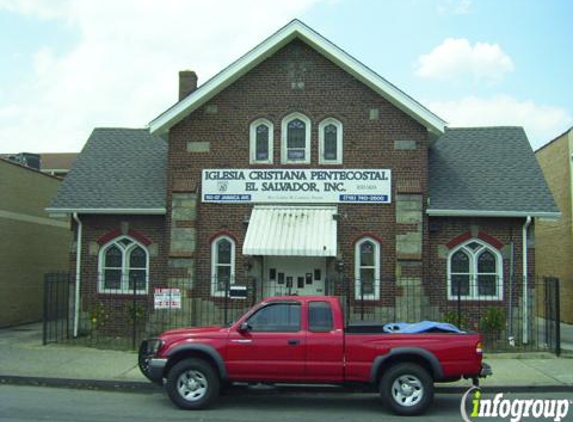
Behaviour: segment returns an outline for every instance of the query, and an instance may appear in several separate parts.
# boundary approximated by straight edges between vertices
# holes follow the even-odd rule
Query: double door
[[[282,257],[268,256],[264,258],[264,296],[301,295],[325,295],[326,258],[304,257]]]

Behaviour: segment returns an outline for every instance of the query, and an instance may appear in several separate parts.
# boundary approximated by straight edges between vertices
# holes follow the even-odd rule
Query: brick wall
[[[105,241],[120,235],[127,234],[135,237],[142,235],[151,243],[146,246],[149,253],[149,300],[152,300],[153,287],[165,286],[167,254],[165,247],[165,216],[149,216],[89,215],[79,215],[83,225],[82,240],[81,295],[81,301],[82,321],[89,323],[89,315],[94,313],[94,308],[100,306],[105,314],[107,332],[113,332],[114,328],[118,333],[125,332],[128,321],[126,313],[134,296],[130,294],[121,294],[97,293],[99,252]],[[75,280],[76,256],[75,241],[70,254],[70,273]],[[74,232],[78,231],[74,222]],[[145,304],[146,309],[152,306]]]
[[[522,245],[522,229],[525,219],[515,218],[470,218],[432,217],[430,221],[431,227],[427,248],[426,269],[426,290],[435,293],[431,294],[433,302],[443,305],[447,302],[446,290],[447,272],[447,258],[451,250],[461,243],[462,239],[477,238],[494,247],[500,252],[503,262],[504,296],[502,301],[492,302],[491,305],[501,305],[508,300],[512,272],[514,285],[513,293],[521,296],[523,276]],[[528,268],[528,276],[531,281],[531,286],[535,285],[535,245],[533,237],[533,225],[529,227]],[[513,261],[512,259],[511,244],[513,244]],[[513,262],[513,272],[510,270]]]
[[[405,190],[422,195],[425,204],[427,180],[427,151],[428,143],[426,129],[351,76],[301,42],[293,41],[190,115],[171,130],[169,144],[169,163],[168,232],[183,223],[171,221],[172,191],[187,186],[190,191],[200,184],[201,170],[205,168],[250,168],[249,149],[249,123],[262,116],[274,124],[274,167],[287,167],[280,164],[281,119],[292,112],[303,112],[312,122],[311,145],[311,164],[305,167],[318,167],[318,123],[331,115],[344,124],[344,164],[333,168],[392,168],[393,194],[399,192],[395,181],[411,181],[403,185]],[[382,277],[396,277],[396,236],[412,230],[409,225],[396,225],[395,201],[388,205],[339,205],[340,216],[338,234],[341,255],[346,263],[347,276],[353,276],[354,241],[364,233],[373,234],[382,240]],[[172,253],[172,260],[191,259],[195,264],[196,292],[209,295],[210,261],[210,239],[219,232],[230,233],[237,241],[236,276],[244,275],[241,250],[246,231],[243,221],[250,215],[252,205],[218,204],[198,203],[195,221],[188,220],[185,224],[196,228],[196,248],[185,256]],[[210,152],[188,152],[188,142],[202,143],[203,148],[196,149]],[[406,146],[396,141],[409,141]]]
[[[540,220],[536,227],[536,236],[538,246],[536,260],[538,274],[542,276],[554,276],[561,279],[561,297],[562,305],[561,312],[562,320],[569,323],[573,323],[573,217],[572,212],[573,190],[571,170],[571,152],[573,152],[573,133],[570,131],[536,152],[536,157],[546,179],[547,183],[562,214],[560,218],[555,220]]]
[[[446,266],[443,247],[449,240],[469,230],[478,230],[495,237],[506,245],[515,241],[516,277],[520,275],[521,233],[522,219],[469,219],[435,218],[431,220],[438,228],[430,233],[425,208],[427,201],[427,158],[428,142],[426,129],[354,78],[301,42],[295,40],[224,90],[173,128],[169,138],[167,215],[164,229],[162,217],[88,217],[86,238],[95,239],[104,231],[116,228],[125,220],[150,232],[149,237],[162,245],[155,265],[165,271],[157,274],[158,283],[182,287],[196,297],[210,297],[211,257],[211,240],[219,234],[230,235],[236,242],[235,272],[239,280],[246,278],[241,250],[247,229],[246,222],[254,206],[246,204],[200,203],[201,170],[207,168],[250,168],[249,159],[249,124],[262,116],[274,124],[274,168],[289,167],[280,164],[281,120],[294,111],[303,113],[312,121],[310,168],[326,168],[318,164],[318,123],[327,117],[334,116],[344,124],[344,164],[333,168],[387,168],[392,170],[392,203],[385,205],[340,204],[338,226],[339,257],[346,263],[345,278],[354,277],[354,245],[361,236],[368,235],[379,239],[381,244],[381,276],[384,281],[405,278],[432,283],[430,287],[442,298],[445,294]],[[395,290],[391,289],[380,295],[391,301],[382,305],[392,306]],[[91,269],[84,269],[93,280],[95,260]],[[505,271],[508,275],[509,260],[504,260]],[[333,271],[333,262],[328,262],[328,268]],[[530,259],[532,275],[534,262]]]

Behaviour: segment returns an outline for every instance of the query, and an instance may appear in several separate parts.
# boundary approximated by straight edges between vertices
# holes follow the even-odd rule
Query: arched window
[[[281,163],[310,163],[311,122],[307,117],[300,113],[293,113],[283,119],[282,124],[282,136]]]
[[[250,163],[253,164],[259,163],[264,164],[271,164],[273,161],[273,125],[268,119],[259,119],[250,124]]]
[[[140,243],[128,236],[122,236],[111,241],[101,248],[99,254],[99,273],[98,292],[103,293],[112,293],[127,294],[132,293],[143,294],[147,293],[148,289],[149,257],[147,249]]]
[[[373,239],[367,237],[358,241],[355,246],[355,295],[356,299],[360,299],[375,300],[379,299],[380,291],[380,243]]]
[[[340,164],[344,161],[342,159],[343,151],[343,127],[341,122],[333,118],[329,118],[322,121],[319,125],[319,164]]]
[[[232,238],[225,236],[220,236],[213,240],[211,248],[211,255],[212,259],[211,274],[212,281],[211,286],[211,294],[214,296],[224,296],[227,292],[229,285],[234,284],[235,268],[235,243]]]
[[[498,250],[477,239],[473,239],[451,250],[448,260],[448,300],[460,299],[503,300],[503,260]]]

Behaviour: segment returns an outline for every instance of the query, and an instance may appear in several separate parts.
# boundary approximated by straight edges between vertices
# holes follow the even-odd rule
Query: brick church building
[[[471,305],[483,301],[500,306],[507,302],[511,285],[528,288],[528,279],[534,277],[534,218],[559,215],[522,127],[448,128],[441,118],[300,21],[294,20],[200,86],[193,71],[179,73],[179,101],[141,129],[95,128],[47,211],[72,216],[75,244],[70,256],[71,273],[75,274],[78,312],[92,301],[152,294],[157,287],[181,289],[183,308],[199,301],[217,304],[233,286],[254,286],[257,299],[276,294],[322,295],[339,294],[394,312],[406,295],[404,287],[418,292],[416,301],[407,303],[417,310],[438,309],[457,299]],[[526,297],[513,297],[515,307]]]

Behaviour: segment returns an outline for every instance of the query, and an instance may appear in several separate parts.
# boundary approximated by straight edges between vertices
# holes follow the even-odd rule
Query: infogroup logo
[[[561,421],[568,415],[571,401],[566,399],[515,399],[505,398],[503,393],[498,393],[491,399],[485,399],[479,387],[472,387],[463,395],[460,408],[461,415],[464,421],[469,422],[479,420],[479,418],[496,418],[496,420],[508,420],[511,422],[520,422],[522,418],[532,418],[557,422]],[[468,415],[468,399],[472,401],[469,404],[470,411]]]

